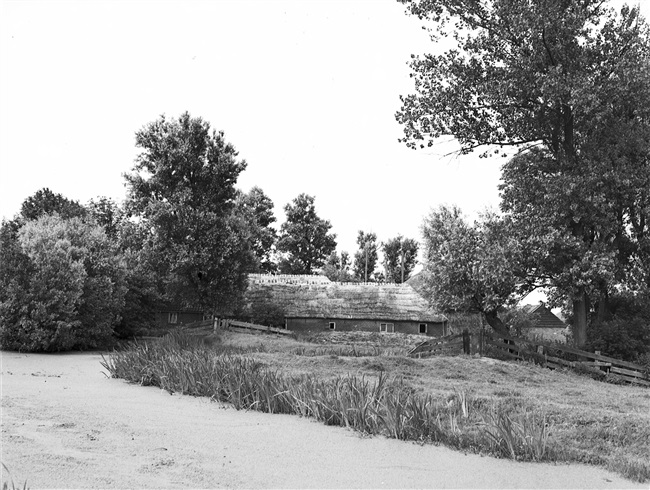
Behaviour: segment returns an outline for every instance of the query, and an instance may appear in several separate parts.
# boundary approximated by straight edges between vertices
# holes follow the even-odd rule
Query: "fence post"
[[[470,337],[469,330],[465,329],[462,334],[463,350],[464,354],[470,354]]]

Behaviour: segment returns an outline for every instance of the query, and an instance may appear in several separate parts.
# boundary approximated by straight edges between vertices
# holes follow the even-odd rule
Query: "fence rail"
[[[215,322],[215,329],[242,331],[246,331],[251,332],[251,331],[271,333],[282,335],[291,335],[292,333],[290,330],[277,328],[275,327],[259,325],[245,322],[227,319],[222,319]]]
[[[465,332],[463,333],[450,335],[438,338],[430,339],[424,341],[416,346],[408,352],[408,355],[419,358],[444,353],[470,353],[470,348],[469,344],[470,340],[470,334]]]
[[[566,367],[587,371],[600,377],[614,379],[650,387],[650,374],[647,369],[640,365],[602,355],[598,353],[593,353],[566,346],[540,341],[531,341],[526,339],[514,337],[496,333],[485,335],[485,343],[496,348],[507,357],[535,362],[551,369]],[[558,357],[563,354],[569,354],[578,358],[577,360],[569,360]]]

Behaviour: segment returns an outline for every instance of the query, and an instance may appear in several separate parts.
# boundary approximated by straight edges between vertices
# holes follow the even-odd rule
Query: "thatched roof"
[[[283,309],[286,318],[314,318],[430,322],[444,322],[446,318],[430,309],[426,301],[408,284],[344,283],[331,282],[320,275],[318,280],[313,280],[313,276],[302,276],[311,279],[300,280],[300,276],[290,276],[284,280],[277,279],[280,276],[260,276],[250,275],[249,286],[245,296],[246,309],[250,309],[253,303],[271,303]]]

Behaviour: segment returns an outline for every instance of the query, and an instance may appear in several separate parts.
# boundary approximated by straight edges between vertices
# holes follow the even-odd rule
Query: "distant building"
[[[178,326],[203,320],[210,317],[204,313],[203,310],[198,308],[185,308],[178,305],[170,305],[156,311],[155,318],[157,327],[169,327]]]
[[[554,340],[565,341],[564,332],[568,326],[558,317],[542,302],[537,305],[526,305],[521,308],[531,318],[533,326],[523,329],[522,334],[528,337],[538,337],[547,340]]]
[[[285,328],[296,332],[341,331],[358,331],[397,332],[435,336],[443,336],[446,332],[446,317],[432,310],[424,299],[409,284],[351,283],[335,283],[323,276],[291,275],[272,275],[250,274],[249,279],[249,286],[244,299],[244,311],[251,311],[257,306],[268,304],[280,309],[285,319]]]

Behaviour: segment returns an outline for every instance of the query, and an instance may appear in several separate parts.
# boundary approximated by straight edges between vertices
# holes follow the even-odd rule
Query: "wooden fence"
[[[419,344],[409,351],[408,355],[419,358],[428,356],[441,354],[452,355],[464,353],[471,354],[471,336],[468,331],[459,334],[455,334],[427,340]]]
[[[262,332],[283,335],[291,335],[292,333],[290,330],[267,326],[260,325],[239,321],[227,319],[223,319],[219,320],[215,320],[214,327],[215,330],[220,329],[252,333],[253,332]]]
[[[467,331],[460,334],[452,335],[440,338],[427,340],[418,345],[408,353],[413,357],[422,357],[440,354],[478,354],[482,355],[488,350],[493,349],[497,350],[498,354],[510,359],[530,361],[551,369],[566,367],[588,372],[602,379],[616,380],[650,387],[650,372],[642,366],[632,363],[562,345],[530,340],[494,333],[486,333],[482,331],[475,335]]]
[[[256,332],[263,332],[284,335],[292,335],[291,331],[268,326],[259,325],[230,319],[220,319],[217,318],[189,323],[181,326],[182,329],[188,331],[211,330],[216,332],[219,329],[251,333]]]

